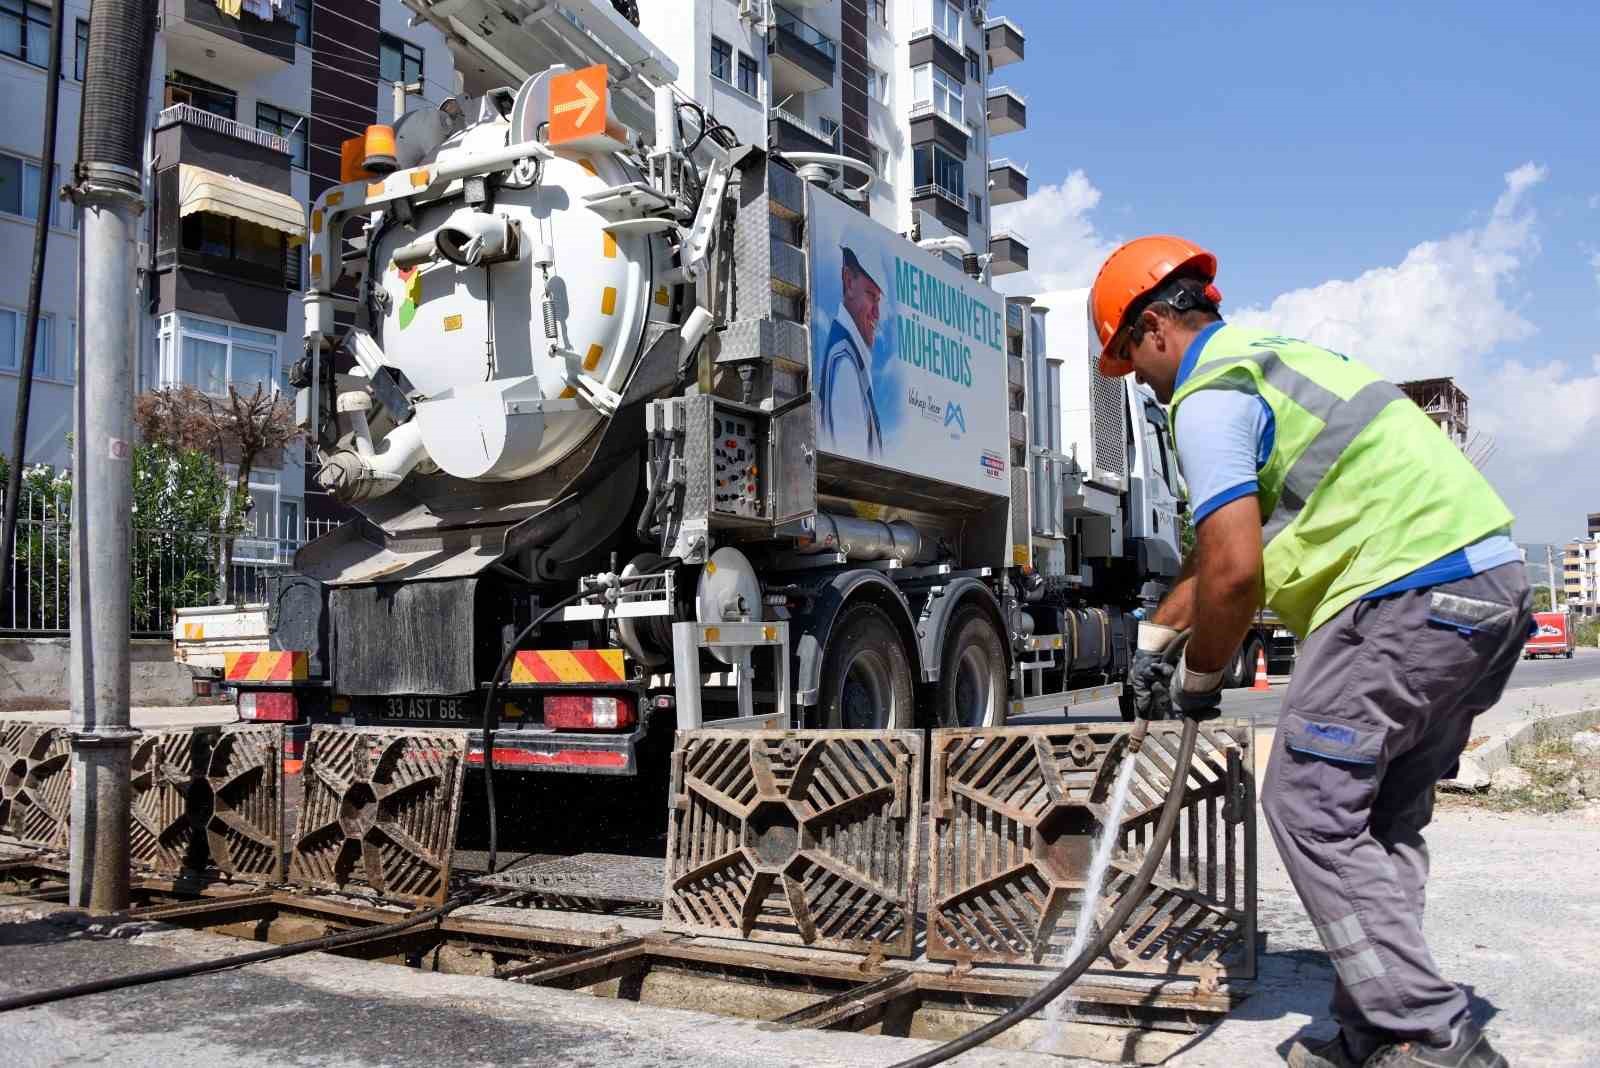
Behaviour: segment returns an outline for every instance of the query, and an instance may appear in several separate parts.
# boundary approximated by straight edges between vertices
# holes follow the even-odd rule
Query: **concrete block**
[[[0,638],[0,711],[64,708],[70,705],[70,640],[62,637]],[[163,639],[141,639],[130,642],[130,698],[134,706],[192,704],[192,671],[173,660],[171,641]]]

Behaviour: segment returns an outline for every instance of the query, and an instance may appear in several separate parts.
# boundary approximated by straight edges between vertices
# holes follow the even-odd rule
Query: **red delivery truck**
[[[1537,630],[1526,642],[1523,655],[1526,660],[1542,656],[1564,656],[1570,659],[1573,655],[1573,645],[1568,612],[1547,611],[1534,613],[1534,620]]]

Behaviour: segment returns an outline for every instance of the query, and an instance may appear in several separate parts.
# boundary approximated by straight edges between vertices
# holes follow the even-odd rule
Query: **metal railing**
[[[1024,248],[1029,247],[1026,238],[1017,231],[1008,227],[991,229],[990,238],[991,243],[1001,240],[1009,240]]]
[[[245,125],[237,121],[207,112],[188,104],[178,104],[166,108],[159,114],[157,128],[179,123],[194,125],[291,156],[292,150],[288,138]]]
[[[774,117],[790,125],[816,139],[830,144],[834,142],[834,136],[823,131],[783,108],[775,106],[771,110]]]
[[[993,99],[999,96],[1009,96],[1025,107],[1027,102],[1025,96],[1013,88],[1007,85],[991,86],[986,93],[986,99]]]
[[[932,100],[916,100],[911,103],[908,116],[914,119],[926,114],[933,114],[959,128],[970,136],[973,132],[972,124],[962,115],[954,115],[947,111],[936,107]]]
[[[991,159],[988,166],[990,171],[1009,168],[1018,172],[1024,176],[1028,176],[1028,165],[1012,161],[1006,157]]]
[[[789,9],[781,5],[774,5],[776,29],[793,35],[803,44],[824,55],[829,63],[837,63],[837,46],[833,39],[823,32],[810,24]]]
[[[938,183],[929,183],[914,187],[912,195],[914,199],[930,196],[938,196],[965,210],[968,208],[968,202],[963,195]]]
[[[1003,27],[1009,28],[1020,38],[1025,39],[1025,35],[1019,25],[1007,16],[991,16],[983,23],[983,27],[986,31]]]
[[[135,637],[169,636],[176,608],[226,603],[219,579],[223,567],[224,538],[214,530],[146,527],[136,523],[130,535],[130,626]],[[0,604],[0,632],[63,635],[70,626],[71,580],[70,553],[71,527],[69,498],[49,493],[25,492],[20,500],[10,595],[7,603]],[[249,532],[235,537],[229,575],[233,604],[267,601],[273,581],[290,570],[295,552],[303,543],[340,525],[336,521],[307,520],[293,537],[258,536]]]

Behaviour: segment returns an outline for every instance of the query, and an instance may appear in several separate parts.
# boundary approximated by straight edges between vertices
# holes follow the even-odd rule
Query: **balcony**
[[[991,160],[989,167],[989,186],[991,205],[1000,205],[1018,202],[1028,197],[1028,179],[1026,167],[1004,158]]]
[[[989,132],[993,135],[1009,133],[1021,130],[1026,127],[1026,100],[1021,94],[1007,86],[996,86],[989,90],[986,97]]]
[[[965,82],[967,78],[966,56],[959,40],[953,40],[941,31],[927,26],[913,31],[909,44],[909,67],[915,68],[930,64],[938,66],[958,82]]]
[[[990,269],[993,275],[997,276],[1025,271],[1029,269],[1029,252],[1027,244],[1015,231],[1002,228],[993,231],[990,238],[989,250],[993,257],[990,263]]]
[[[787,8],[778,5],[768,42],[774,98],[780,100],[790,95],[828,88],[833,85],[837,61],[837,42]]]
[[[949,231],[964,236],[968,234],[969,214],[967,202],[960,194],[939,184],[929,184],[912,188],[912,209],[926,213],[939,221]]]
[[[780,107],[775,107],[769,110],[769,149],[775,151],[822,152],[838,152],[834,142],[824,131],[807,123],[803,119]]]
[[[285,17],[266,21],[242,10],[237,18],[224,15],[213,0],[173,0],[163,6],[163,39],[166,43],[169,68],[180,69],[213,80],[236,83],[279,72],[295,63],[296,26],[287,14],[293,7],[285,5]]]
[[[1025,37],[1020,28],[1007,17],[1001,16],[988,19],[984,24],[986,47],[991,70],[1024,60]]]
[[[971,130],[964,121],[939,110],[928,100],[914,102],[910,110],[910,139],[913,145],[935,142],[965,160],[971,134]]]
[[[286,139],[184,104],[163,109],[154,128],[153,147],[159,169],[155,174],[153,267],[158,313],[184,311],[267,330],[284,331],[287,318],[286,291],[299,288],[305,208],[291,197],[290,146]]]

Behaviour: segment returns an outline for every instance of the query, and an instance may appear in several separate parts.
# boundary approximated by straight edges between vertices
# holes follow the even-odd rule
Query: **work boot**
[[[1336,1034],[1330,1039],[1319,1042],[1302,1039],[1294,1043],[1286,1058],[1288,1068],[1362,1068],[1363,1062],[1348,1051],[1341,1032]]]
[[[1457,1031],[1452,1042],[1446,1047],[1436,1047],[1415,1041],[1385,1046],[1377,1050],[1365,1063],[1364,1068],[1509,1068],[1507,1060],[1493,1049],[1480,1029],[1468,1020]]]

